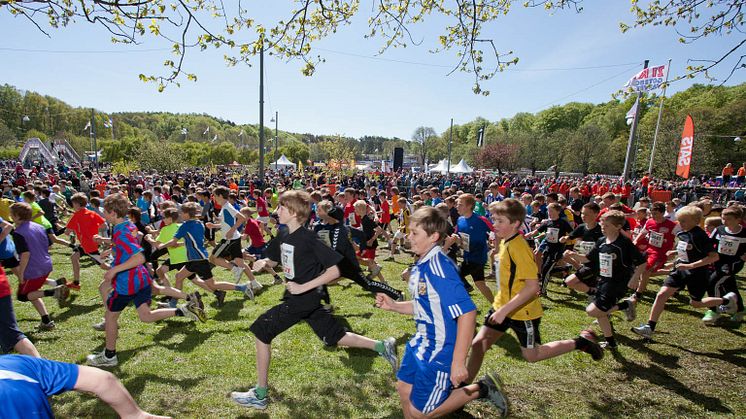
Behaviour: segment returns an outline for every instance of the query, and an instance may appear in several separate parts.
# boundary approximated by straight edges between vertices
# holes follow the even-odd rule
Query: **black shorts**
[[[607,312],[619,302],[624,296],[626,292],[626,286],[613,286],[607,282],[601,282],[598,287],[592,302],[599,310]]]
[[[706,294],[709,284],[709,277],[708,272],[705,268],[700,270],[684,271],[676,270],[670,273],[663,283],[663,285],[672,288],[676,288],[679,290],[687,288],[692,301],[700,301]]]
[[[326,346],[334,346],[345,335],[346,331],[332,315],[328,310],[321,306],[319,295],[306,295],[298,298],[293,297],[270,309],[255,320],[249,329],[257,339],[266,344],[270,344],[274,338],[294,325],[304,320],[308,323],[314,332]]]
[[[79,245],[76,245],[73,250],[74,253],[78,253],[81,256],[86,256],[96,263],[97,264],[101,264],[102,260],[100,256],[100,252],[98,250],[94,252],[85,252],[83,248]]]
[[[224,239],[219,242],[217,246],[213,249],[212,255],[216,257],[221,258],[228,260],[231,260],[235,258],[243,258],[243,254],[241,246],[241,242],[240,237],[239,239],[229,240]]]
[[[26,336],[19,330],[13,309],[12,297],[10,296],[0,297],[0,353],[7,353],[11,351],[17,343],[26,338]]]
[[[171,263],[170,258],[165,260],[162,264],[163,265],[169,267],[168,271],[179,270],[187,265],[188,262],[175,263]]]
[[[517,320],[506,318],[502,323],[498,324],[491,323],[489,318],[495,311],[492,307],[485,317],[484,326],[499,332],[505,332],[509,329],[512,329],[516,335],[522,348],[532,349],[541,344],[539,327],[541,318],[530,320]]]
[[[213,278],[213,276],[211,268],[211,264],[206,260],[199,260],[195,261],[189,261],[185,263],[184,269],[199,276],[201,279],[206,280]]]
[[[484,267],[484,263],[478,263],[463,261],[460,267],[459,274],[464,281],[470,274],[474,282],[485,281]]]
[[[8,258],[0,260],[0,265],[4,268],[8,269],[12,269],[19,266],[20,264],[18,257],[14,255]]]

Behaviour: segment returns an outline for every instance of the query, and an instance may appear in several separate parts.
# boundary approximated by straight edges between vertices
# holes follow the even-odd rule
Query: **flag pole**
[[[631,167],[634,160],[634,155],[636,150],[634,150],[635,136],[638,124],[640,110],[639,109],[639,102],[642,95],[642,91],[638,90],[637,99],[638,106],[636,107],[634,117],[630,131],[622,176],[622,180],[624,181],[628,180],[629,175],[634,172],[634,167]],[[643,68],[644,69],[648,68],[649,60],[645,60]]]
[[[448,162],[447,173],[447,177],[450,177],[451,156],[452,138],[453,122],[453,118],[451,118],[450,125],[449,135],[448,148]]]
[[[659,132],[659,127],[661,119],[663,106],[665,98],[666,92],[667,82],[668,82],[671,63],[672,59],[668,59],[668,65],[666,71],[665,81],[663,87],[662,95],[659,106],[659,110],[651,151],[648,172],[650,174],[652,174],[653,166],[653,160],[657,141],[657,137]]]

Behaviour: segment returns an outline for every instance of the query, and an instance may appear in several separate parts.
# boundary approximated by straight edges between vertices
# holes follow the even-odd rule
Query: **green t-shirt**
[[[481,216],[486,216],[486,211],[482,203],[478,201],[475,203],[475,207],[473,212]]]
[[[31,205],[32,211],[32,221],[44,227],[45,230],[52,228],[52,225],[44,215],[39,216],[41,217],[34,218],[38,214],[43,211],[37,202],[33,202]]]
[[[171,264],[175,264],[187,262],[186,247],[182,243],[177,247],[169,247],[168,250],[170,262]],[[177,223],[172,223],[163,227],[162,227],[156,240],[161,243],[166,243],[172,240],[176,232],[181,224]]]

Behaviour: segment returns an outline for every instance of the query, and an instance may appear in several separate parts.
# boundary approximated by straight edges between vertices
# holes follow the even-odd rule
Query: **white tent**
[[[465,163],[464,159],[460,159],[462,160],[457,164],[451,167],[450,170],[451,173],[472,173],[474,170]]]
[[[434,167],[429,169],[430,172],[438,172],[443,173],[447,172],[448,164],[447,159],[443,159]]]
[[[286,168],[295,168],[296,164],[287,159],[287,157],[283,154],[277,161],[271,164],[270,168],[274,169],[277,168],[285,169]]]

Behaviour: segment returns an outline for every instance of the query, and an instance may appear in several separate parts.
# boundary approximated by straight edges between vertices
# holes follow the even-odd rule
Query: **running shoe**
[[[207,318],[204,311],[194,302],[190,301],[190,302],[183,304],[178,307],[183,312],[184,316],[194,321],[206,322]]]
[[[501,417],[506,417],[509,410],[509,405],[508,400],[503,390],[503,384],[499,376],[495,372],[490,372],[480,379],[479,383],[487,388],[487,397],[497,408]]]
[[[80,283],[68,282],[64,285],[71,290],[76,291],[80,291]]]
[[[593,360],[598,361],[603,358],[603,350],[597,342],[597,338],[596,333],[589,329],[587,329],[580,332],[579,336],[586,341],[587,345],[585,347],[582,351],[587,353],[591,355]]]
[[[715,311],[711,310],[707,310],[704,315],[702,319],[703,323],[706,325],[713,325],[720,319],[721,315]]]
[[[215,291],[214,292],[214,296],[215,295],[218,307],[222,307],[224,303],[226,292],[221,290],[217,290]]]
[[[395,338],[389,337],[383,341],[384,347],[384,351],[381,356],[388,361],[392,368],[394,374],[396,374],[398,370],[399,362],[398,355]]]
[[[721,305],[717,307],[718,312],[732,315],[736,313],[737,309],[737,296],[734,292],[730,292],[722,297],[729,300],[727,305]]]
[[[265,410],[268,405],[268,397],[261,399],[258,398],[255,391],[255,388],[251,388],[246,392],[231,392],[231,399],[238,404],[245,407],[249,407],[260,410]]]
[[[118,365],[118,359],[116,355],[111,358],[106,357],[104,351],[98,353],[89,355],[86,358],[88,365],[95,367],[113,367]]]
[[[635,333],[647,339],[651,339],[653,334],[653,330],[651,328],[648,324],[644,324],[638,327],[634,327],[630,330]]]
[[[61,285],[54,288],[54,297],[57,301],[59,307],[61,308],[67,305],[67,301],[70,296],[70,289],[63,285]]]
[[[201,297],[201,295],[197,290],[196,292],[189,294],[189,300],[191,301],[195,301],[199,308],[204,311],[205,307]]]
[[[46,331],[53,330],[56,326],[54,322],[50,320],[48,323],[43,322],[43,321],[39,323],[38,329],[41,331]]]
[[[624,311],[625,316],[627,321],[630,322],[635,320],[636,318],[636,302],[632,299],[628,298],[624,300],[628,302],[628,306]]]

